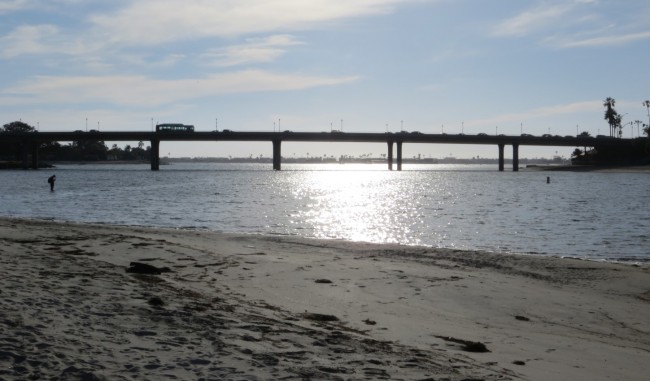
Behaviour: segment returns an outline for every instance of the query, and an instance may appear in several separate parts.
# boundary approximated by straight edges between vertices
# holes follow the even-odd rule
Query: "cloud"
[[[465,126],[492,126],[510,123],[519,123],[542,118],[552,117],[560,115],[567,115],[588,112],[595,112],[597,113],[602,111],[602,101],[599,100],[595,101],[589,101],[577,102],[546,107],[538,108],[519,113],[504,114],[489,118],[465,122]]]
[[[115,43],[128,46],[153,45],[190,39],[214,37],[229,37],[292,30],[301,30],[322,27],[325,23],[341,19],[389,13],[396,5],[419,0],[249,0],[245,1],[223,0],[187,0],[180,3],[176,0],[134,0],[127,6],[110,14],[95,15],[90,18],[98,32]]]
[[[271,62],[284,54],[289,46],[304,44],[291,35],[276,35],[265,38],[248,39],[245,44],[231,46],[206,53],[203,58],[212,61],[214,65],[224,67],[255,63],[266,63]]]
[[[250,70],[211,75],[203,78],[164,80],[135,75],[91,77],[86,76],[72,77],[39,77],[15,87],[0,91],[0,100],[6,104],[34,104],[38,103],[57,104],[76,104],[80,102],[92,103],[97,102],[123,106],[159,106],[202,97],[227,94],[272,91],[288,91],[343,84],[355,81],[358,77],[323,77],[289,74],[280,74],[257,70]]]
[[[531,10],[524,11],[516,16],[502,22],[493,29],[493,35],[498,36],[513,36],[517,37],[527,35],[533,31],[545,28],[549,25],[557,22],[559,18],[568,13],[574,6],[570,4],[562,4],[564,5],[546,6],[541,6]]]
[[[625,44],[650,38],[650,32],[647,27],[647,21],[639,16],[647,13],[645,8],[633,2],[622,4],[601,4],[595,0],[573,0],[551,5],[545,4],[523,12],[496,25],[492,31],[492,36],[503,37],[523,37],[537,32],[547,34],[542,41],[545,46],[557,48],[568,48],[612,46]],[[625,7],[624,18],[611,17],[612,11],[623,12],[619,9],[612,9]]]
[[[3,0],[0,4],[0,15],[3,14],[21,10],[27,9],[33,6],[32,1],[30,0]]]
[[[11,59],[22,55],[53,54],[61,56],[103,56],[105,62],[113,62],[126,55],[140,54],[143,58],[160,45],[171,47],[173,43],[184,43],[176,48],[188,55],[187,49],[198,49],[208,44],[222,43],[218,39],[232,39],[256,35],[272,35],[264,39],[249,39],[244,43],[210,51],[208,56],[217,66],[232,66],[245,64],[270,62],[285,54],[289,47],[303,43],[287,32],[330,27],[339,20],[391,13],[396,7],[407,3],[434,1],[438,0],[250,0],[243,1],[227,0],[187,0],[180,3],[176,0],[125,0],[108,4],[97,0],[97,6],[91,7],[86,4],[89,0],[52,0],[38,7],[38,11],[55,15],[47,25],[28,24],[17,27],[0,38],[0,59]],[[0,10],[36,8],[37,3],[33,0],[14,0],[1,3]],[[56,22],[63,14],[71,16],[70,20]],[[82,13],[95,8],[92,14]]]
[[[581,39],[562,38],[562,39],[553,38],[545,40],[547,43],[560,48],[590,47],[609,46],[618,46],[642,40],[650,39],[650,31],[646,31],[642,32],[622,34],[601,36]]]
[[[63,54],[72,55],[87,54],[91,52],[100,50],[98,45],[92,45],[89,40],[85,40],[81,37],[76,37],[65,35],[58,26],[49,24],[42,24],[40,25],[26,25],[17,27],[5,36],[0,38],[0,58],[8,59],[23,55],[36,54]]]
[[[0,46],[3,47],[0,56],[4,58],[12,58],[20,55],[52,52],[54,48],[50,42],[59,34],[59,28],[53,25],[37,25],[35,26],[21,26],[15,29],[9,34],[0,39]]]

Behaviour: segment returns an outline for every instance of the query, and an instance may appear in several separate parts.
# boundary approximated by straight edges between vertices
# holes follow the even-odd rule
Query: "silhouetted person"
[[[54,175],[52,175],[52,176],[48,178],[48,182],[50,185],[51,191],[55,190],[54,189],[54,185],[56,180],[56,176]]]

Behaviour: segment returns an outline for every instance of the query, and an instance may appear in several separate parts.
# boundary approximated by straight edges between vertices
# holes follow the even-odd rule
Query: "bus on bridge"
[[[194,126],[192,125],[186,125],[178,123],[166,123],[164,124],[157,124],[156,127],[156,132],[194,132]]]

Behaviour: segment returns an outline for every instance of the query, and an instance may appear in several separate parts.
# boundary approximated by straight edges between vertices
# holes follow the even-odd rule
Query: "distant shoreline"
[[[39,164],[39,169],[43,169],[56,168],[57,165],[107,165],[114,164],[123,165],[140,164],[149,164],[149,161],[135,160],[131,161],[125,160],[120,161],[63,161],[48,163],[43,162]],[[7,170],[23,170],[23,165],[21,162],[13,161],[0,161],[0,170],[4,169]],[[169,164],[168,161],[160,164],[162,165]]]
[[[520,166],[520,169],[531,171],[556,171],[579,172],[608,172],[631,173],[650,173],[650,164],[638,165],[587,165],[555,164],[541,163],[539,164],[528,164],[524,166]],[[46,169],[55,168],[59,165],[136,165],[149,164],[149,161],[143,160],[121,160],[117,161],[63,161],[51,163],[42,163],[39,169]],[[211,160],[211,158],[201,159],[176,159],[175,158],[162,160],[161,165],[170,165],[176,163],[206,163],[233,164],[252,163],[267,164],[268,160]],[[434,164],[477,165],[488,165],[497,163],[497,159],[483,159],[479,162],[469,161],[462,159],[451,161],[447,161],[443,159],[433,162],[426,160],[419,161],[411,159],[402,163],[407,164],[425,164],[430,165]],[[385,164],[385,162],[372,161],[366,160],[351,160],[342,162],[334,161],[328,161],[302,160],[290,159],[285,162],[287,164]],[[11,161],[0,161],[0,170],[23,170],[22,163]],[[505,164],[510,164],[507,160]]]
[[[583,172],[604,172],[627,173],[650,173],[650,165],[560,165],[556,166],[552,165],[551,166],[545,165],[531,165],[524,168],[527,170],[554,171]]]

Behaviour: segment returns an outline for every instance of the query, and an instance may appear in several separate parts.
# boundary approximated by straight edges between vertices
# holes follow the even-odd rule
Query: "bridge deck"
[[[38,150],[40,143],[50,141],[151,141],[151,170],[159,170],[159,146],[161,141],[268,141],[273,143],[273,168],[279,171],[281,164],[281,142],[371,142],[386,143],[388,147],[387,163],[389,169],[392,169],[393,159],[393,145],[397,145],[397,169],[401,171],[402,157],[402,143],[454,144],[479,144],[497,145],[499,149],[499,171],[504,169],[504,145],[513,146],[513,170],[518,171],[518,149],[520,145],[542,146],[603,147],[625,149],[633,147],[635,139],[619,139],[608,137],[557,136],[501,135],[428,134],[401,132],[397,133],[317,132],[237,132],[233,131],[193,132],[115,131],[93,131],[87,132],[75,131],[66,132],[0,133],[0,141],[15,141],[23,144],[23,166],[28,169],[28,158],[30,148],[32,153],[32,168],[38,168]]]
[[[0,140],[70,141],[90,140],[107,141],[264,141],[272,141],[276,140],[287,141],[318,142],[388,142],[456,144],[492,144],[546,146],[593,146],[597,145],[616,146],[629,146],[634,139],[619,139],[607,137],[545,136],[493,135],[435,134],[405,133],[313,132],[223,132],[159,132],[137,131],[103,131],[99,132],[45,132],[23,133],[0,133]]]

